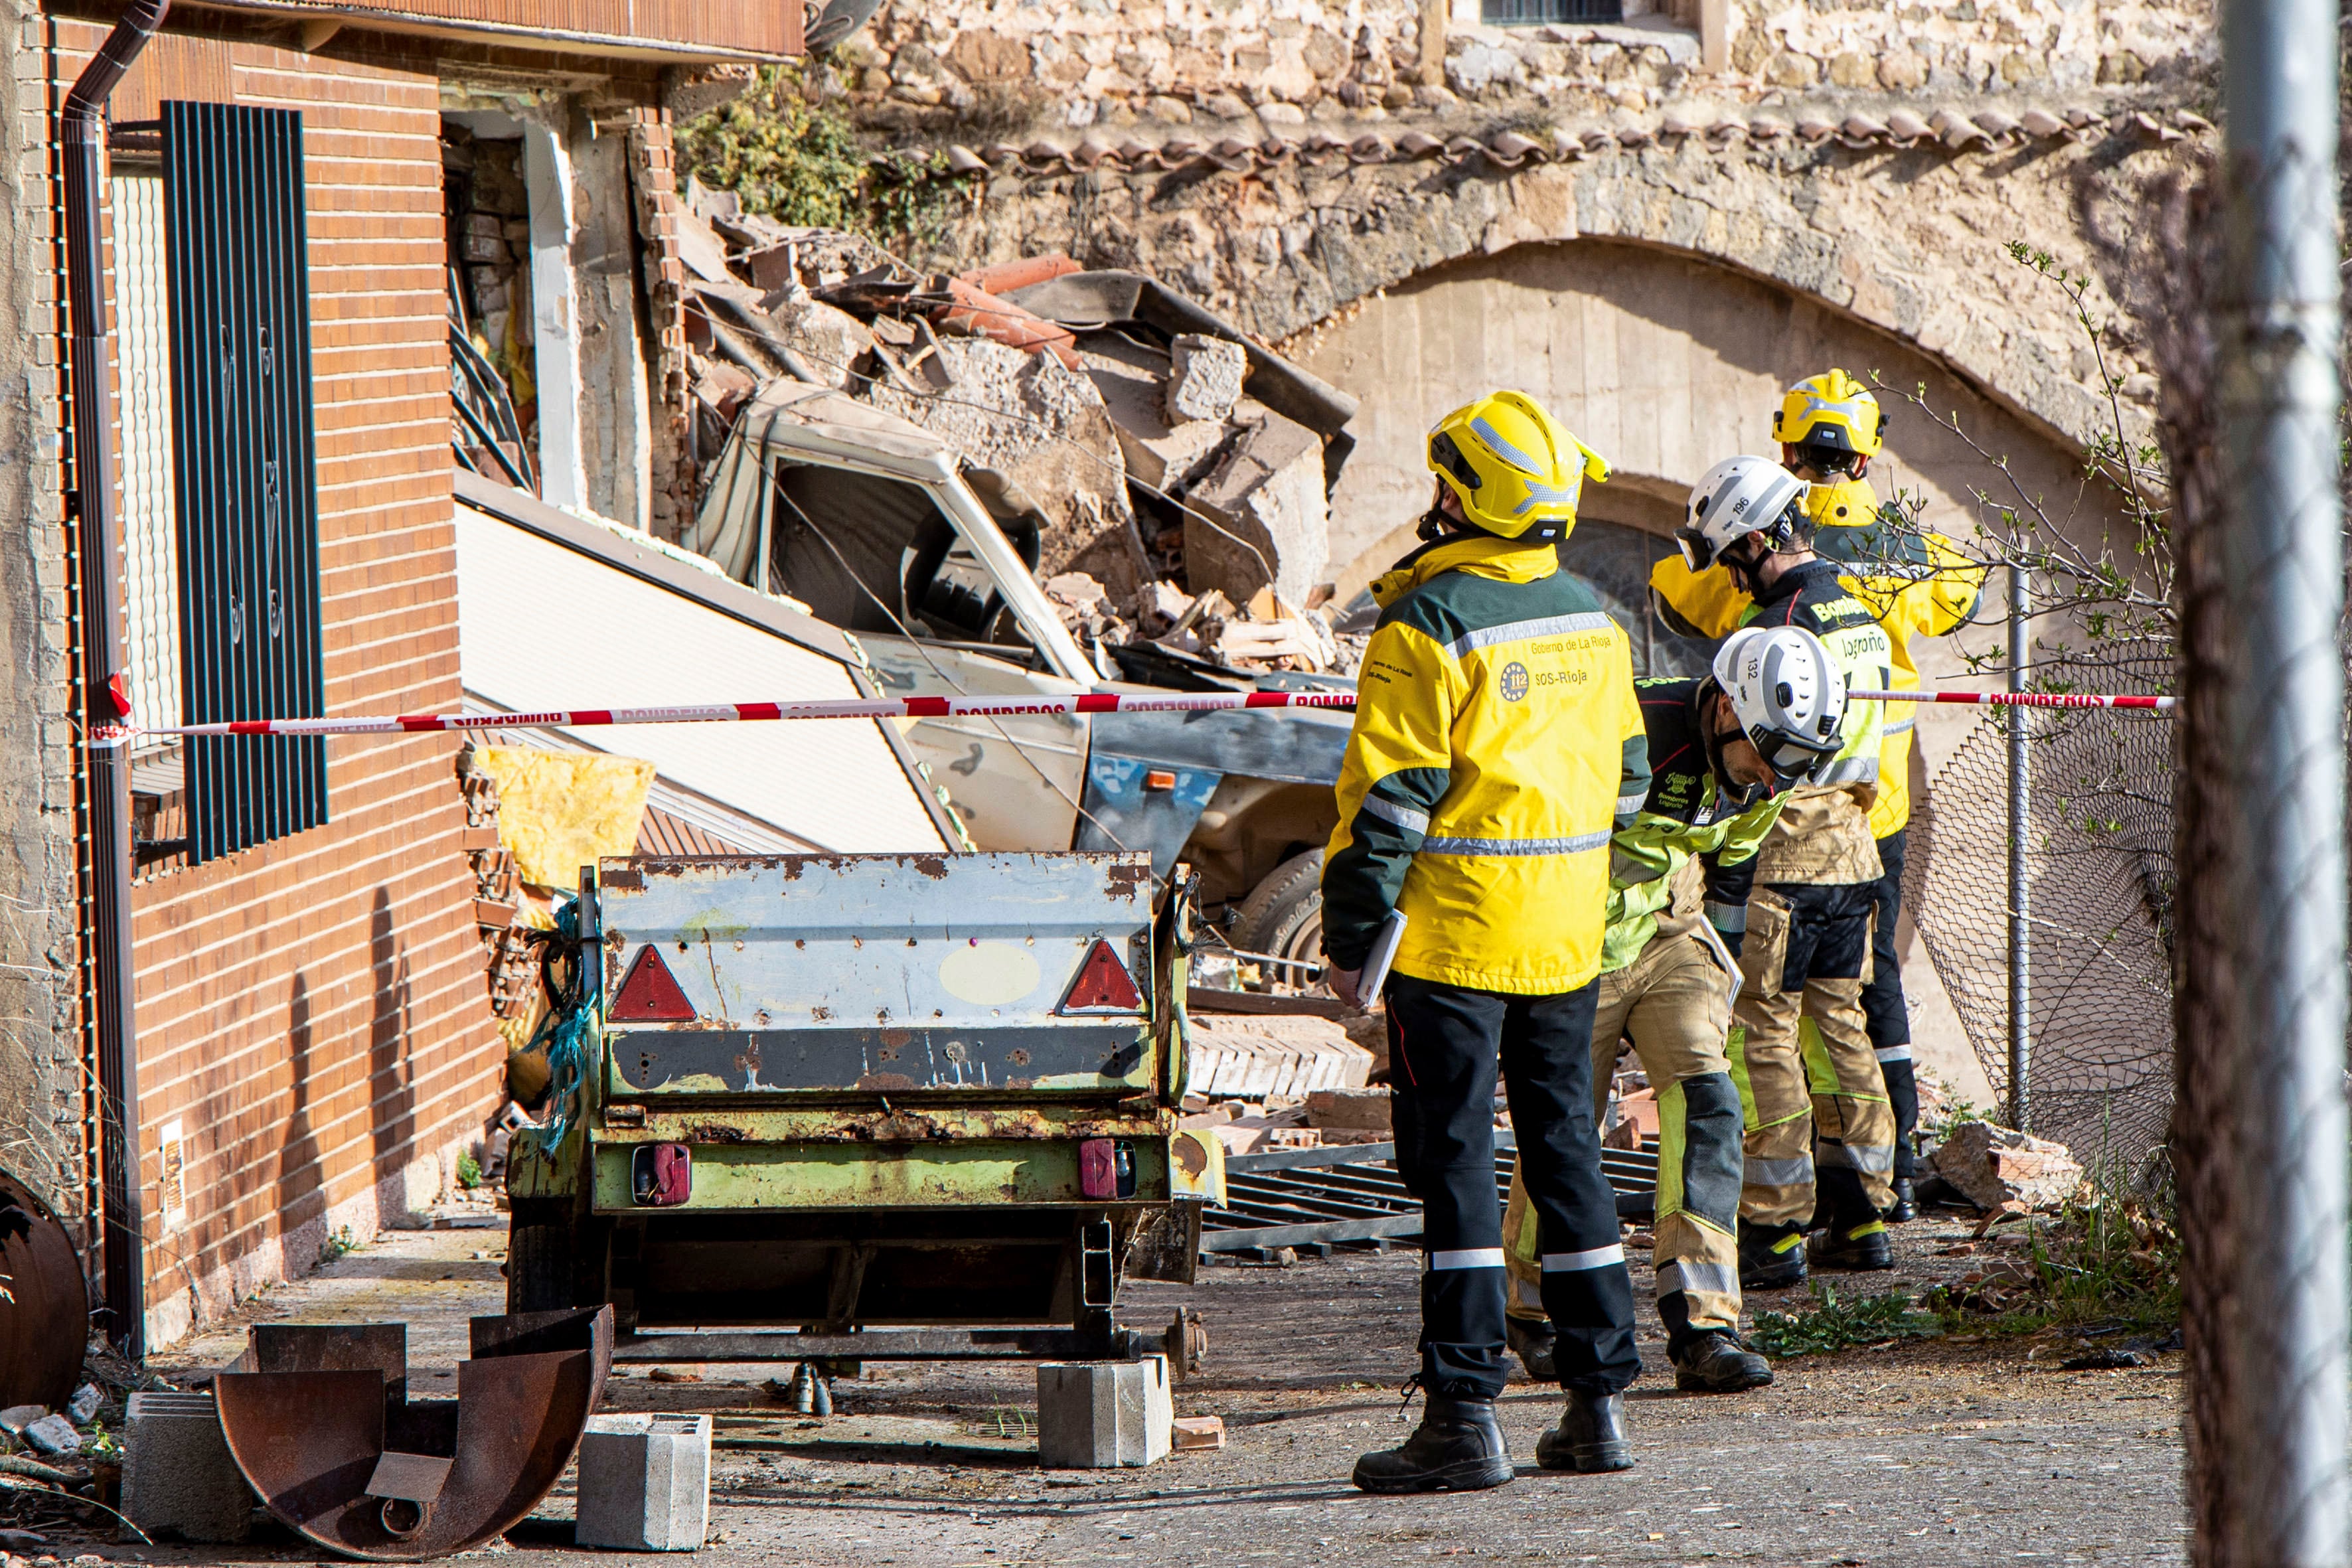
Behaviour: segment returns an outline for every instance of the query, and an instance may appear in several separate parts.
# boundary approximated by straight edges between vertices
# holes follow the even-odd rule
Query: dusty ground
[[[1417,1259],[1352,1254],[1286,1268],[1217,1267],[1195,1287],[1133,1287],[1121,1316],[1141,1325],[1195,1305],[1213,1336],[1209,1370],[1178,1393],[1179,1413],[1223,1415],[1230,1446],[1125,1473],[1041,1473],[1034,1462],[1034,1376],[1024,1368],[883,1368],[842,1386],[842,1411],[824,1422],[790,1415],[759,1389],[769,1369],[709,1368],[693,1384],[615,1377],[613,1405],[721,1412],[712,1502],[713,1554],[730,1563],[966,1565],[1086,1563],[1370,1564],[1456,1555],[1514,1563],[1846,1564],[2180,1563],[2177,1355],[2148,1369],[2090,1373],[2056,1370],[2071,1342],[1932,1342],[1790,1361],[1773,1388],[1731,1398],[1675,1396],[1654,1318],[1643,1352],[1653,1369],[1632,1395],[1638,1467],[1612,1478],[1553,1477],[1532,1467],[1537,1433],[1555,1415],[1553,1395],[1516,1387],[1503,1406],[1520,1479],[1491,1493],[1427,1500],[1368,1498],[1346,1484],[1355,1454],[1405,1433],[1395,1389],[1413,1362]],[[392,1236],[257,1303],[255,1315],[305,1321],[409,1320],[418,1393],[448,1393],[467,1313],[500,1310],[502,1233],[466,1229]],[[54,1536],[56,1550],[160,1563],[317,1561],[317,1552],[274,1530],[242,1549],[93,1545]],[[497,1553],[520,1565],[572,1562],[569,1482]],[[1972,1265],[1937,1254],[1963,1233],[1925,1221],[1900,1232],[1904,1281],[1916,1288]],[[163,1367],[217,1365],[240,1343],[241,1329],[189,1342]]]

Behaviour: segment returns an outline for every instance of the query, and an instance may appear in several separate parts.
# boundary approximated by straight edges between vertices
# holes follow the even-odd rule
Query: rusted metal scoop
[[[0,1405],[39,1405],[53,1410],[64,1408],[79,1378],[89,1327],[89,1295],[72,1239],[40,1196],[13,1176],[0,1171]]]
[[[524,1520],[562,1477],[601,1397],[612,1354],[612,1311],[602,1309],[473,1318],[469,1359],[459,1365],[457,1399],[409,1402],[406,1394],[405,1324],[256,1327],[243,1356],[214,1379],[219,1419],[232,1456],[271,1512],[310,1541],[347,1556],[374,1561],[419,1561],[479,1546]]]

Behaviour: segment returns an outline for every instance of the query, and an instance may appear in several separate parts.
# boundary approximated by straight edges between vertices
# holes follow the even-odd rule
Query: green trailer
[[[1219,1145],[1175,1125],[1185,1078],[1186,892],[1139,854],[988,853],[605,859],[584,873],[569,947],[550,962],[576,964],[546,1121],[517,1137],[509,1159],[509,1310],[612,1305],[618,1363],[971,1358],[1118,1359],[1171,1350],[1180,1367],[1199,1351],[1181,1326],[1142,1333],[1115,1321],[1123,1278],[1191,1278],[1202,1204],[1223,1186]]]

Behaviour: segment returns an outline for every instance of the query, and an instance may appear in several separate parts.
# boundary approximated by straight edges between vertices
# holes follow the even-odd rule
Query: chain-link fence
[[[2064,1142],[2099,1184],[2118,1194],[2158,1185],[2173,1095],[2171,918],[2174,882],[2172,790],[2178,727],[2171,715],[2108,710],[2037,710],[2030,721],[2031,804],[2027,834],[2031,988],[2027,1084],[2033,1134]],[[2006,1121],[2010,1099],[2008,715],[1995,711],[1977,724],[1939,773],[1911,827],[1905,896],[1929,956],[1999,1098],[1988,1112]]]

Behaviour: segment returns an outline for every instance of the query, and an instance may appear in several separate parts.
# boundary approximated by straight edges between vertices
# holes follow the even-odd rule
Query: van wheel
[[[1279,982],[1300,989],[1321,982],[1322,900],[1320,882],[1325,853],[1318,849],[1302,853],[1278,865],[1244,900],[1232,922],[1230,939],[1235,948],[1314,963],[1313,969],[1264,967],[1269,983]]]

